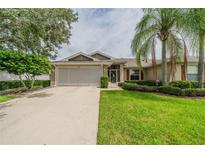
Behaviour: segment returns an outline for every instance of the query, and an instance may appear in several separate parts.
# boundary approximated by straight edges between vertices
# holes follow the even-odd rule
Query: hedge
[[[108,77],[106,76],[102,76],[100,79],[101,84],[101,88],[108,88]]]
[[[160,86],[162,87],[158,87],[158,91],[163,93],[173,95],[180,96],[184,96],[185,94],[183,89],[177,87],[167,86]]]
[[[193,89],[195,88],[191,89],[185,89],[183,90],[186,96],[196,97],[197,96],[205,96],[205,88],[202,89],[198,88]]]
[[[134,91],[151,92],[159,92],[171,95],[180,96],[189,96],[193,97],[202,96],[200,97],[205,96],[205,88],[202,89],[198,88],[194,88],[182,89],[178,87],[166,86],[158,86],[160,87],[154,86],[147,86],[141,85],[134,83],[122,82],[124,83],[120,83],[120,85],[123,89],[128,90]]]
[[[134,83],[139,85],[150,86],[162,86],[162,82],[161,81],[151,80],[127,80],[124,82],[130,83]]]
[[[193,81],[187,80],[185,81],[181,80],[183,81],[173,81],[169,83],[170,86],[177,87],[182,89],[193,88],[198,88],[198,82],[197,81]]]
[[[121,83],[122,88],[128,90],[138,91],[151,92],[156,92],[157,91],[157,87],[156,86],[152,86],[140,85],[131,83],[123,82],[125,83]]]
[[[10,80],[6,81],[0,81],[0,91],[8,89],[11,89],[23,87],[23,86],[20,80]],[[35,80],[34,85],[35,86],[39,86],[46,87],[50,86],[50,80]],[[25,84],[29,86],[31,83],[31,81],[29,80],[25,80]]]

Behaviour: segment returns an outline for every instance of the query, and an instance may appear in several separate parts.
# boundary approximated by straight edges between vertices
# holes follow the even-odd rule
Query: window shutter
[[[127,69],[127,80],[129,80],[129,74],[130,76],[129,72],[129,69]]]
[[[141,80],[144,80],[144,74],[142,70],[141,73]]]

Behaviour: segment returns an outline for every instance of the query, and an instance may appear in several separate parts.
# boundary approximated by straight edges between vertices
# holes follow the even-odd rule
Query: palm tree
[[[154,69],[156,64],[155,52],[156,44],[157,40],[160,40],[162,49],[161,48],[162,60],[162,79],[163,85],[167,85],[168,74],[167,67],[167,56],[169,51],[171,66],[175,65],[177,57],[179,57],[183,50],[182,49],[187,46],[185,46],[185,42],[178,31],[177,26],[178,21],[181,17],[179,11],[180,13],[180,9],[145,9],[143,10],[144,14],[141,20],[137,25],[135,31],[136,31],[131,45],[133,55],[136,55],[136,60],[139,67],[142,68],[141,61],[142,56],[143,57],[147,59],[151,52],[152,57],[152,61],[153,67]],[[170,68],[175,69],[175,66]]]
[[[184,30],[184,31],[191,39],[194,47],[198,48],[199,55],[198,70],[198,76],[199,88],[203,88],[204,70],[204,58],[205,34],[205,9],[184,9],[182,13],[184,13],[180,16],[184,18],[183,20],[180,20],[184,22],[180,25]]]

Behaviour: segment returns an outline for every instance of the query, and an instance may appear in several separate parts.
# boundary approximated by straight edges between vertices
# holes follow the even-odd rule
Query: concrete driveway
[[[98,123],[98,113],[99,97],[100,89],[95,87],[55,87],[34,92],[26,95],[20,98],[15,99],[4,105],[0,105],[0,144],[96,144],[97,131]]]

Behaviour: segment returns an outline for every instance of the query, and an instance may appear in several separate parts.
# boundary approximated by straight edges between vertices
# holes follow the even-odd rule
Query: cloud
[[[132,56],[130,47],[131,43],[134,33],[134,29],[137,23],[140,19],[142,15],[142,11],[139,9],[75,9],[79,15],[79,21],[73,24],[72,32],[72,36],[70,41],[71,45],[64,45],[62,49],[61,49],[59,53],[58,59],[64,58],[74,53],[81,51],[88,53],[98,50],[102,51],[114,57],[130,57]]]

